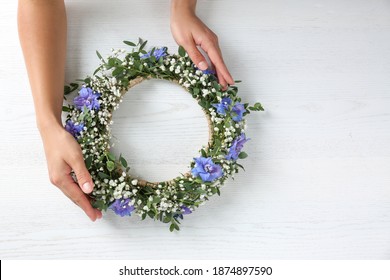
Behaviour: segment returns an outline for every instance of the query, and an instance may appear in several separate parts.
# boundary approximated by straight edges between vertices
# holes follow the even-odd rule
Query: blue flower
[[[246,137],[244,133],[241,134],[241,135],[234,139],[230,148],[228,154],[225,158],[228,160],[236,160],[243,147],[244,143],[245,143],[251,139],[247,138]]]
[[[165,47],[161,48],[158,48],[154,50],[153,55],[156,59],[157,60],[158,60],[162,57],[166,56],[167,54],[167,48]],[[145,59],[150,57],[152,56],[151,51],[147,53],[140,56],[141,59]]]
[[[217,109],[217,113],[221,115],[226,115],[226,110],[228,110],[230,105],[231,105],[232,101],[230,98],[227,97],[223,98],[222,98],[221,102],[217,104],[213,104],[211,105]]]
[[[195,162],[195,166],[191,171],[193,176],[198,177],[196,176],[200,176],[203,181],[206,182],[210,182],[223,176],[223,172],[221,166],[217,164],[214,163],[211,158],[200,157],[198,158],[194,158]]]
[[[100,108],[100,104],[98,100],[99,96],[100,98],[100,93],[94,92],[91,88],[87,87],[83,87],[79,92],[79,96],[74,97],[74,103],[76,107],[77,108],[83,111],[85,107],[89,109],[90,110],[97,110]]]
[[[81,123],[81,124],[76,125],[73,121],[69,120],[66,122],[65,129],[65,130],[69,132],[73,137],[78,138],[76,137],[80,136],[81,130],[82,132],[84,128],[84,124]]]
[[[211,75],[215,75],[217,73],[212,69],[208,69],[204,70],[200,70],[204,73],[203,74]]]
[[[192,212],[189,208],[183,205],[184,206],[181,206],[182,211],[183,209],[183,214],[186,215],[187,214],[191,214]]]
[[[129,205],[130,199],[116,199],[109,207],[109,209],[113,210],[116,214],[121,216],[122,217],[127,216],[131,216],[131,212],[134,211],[135,207],[133,205]]]
[[[246,110],[243,104],[239,103],[235,103],[235,104],[232,109],[233,115],[232,119],[236,122],[242,121],[243,115],[246,111]]]
[[[176,213],[178,214],[174,214],[174,216],[172,217],[177,218],[183,219],[183,215],[191,214],[192,212],[189,208],[183,205],[181,206],[182,212],[180,214]]]
[[[203,74],[211,75],[215,75],[216,74],[215,70],[209,68],[205,70],[202,70],[198,68],[195,66],[194,65],[195,70],[199,70],[202,71]]]

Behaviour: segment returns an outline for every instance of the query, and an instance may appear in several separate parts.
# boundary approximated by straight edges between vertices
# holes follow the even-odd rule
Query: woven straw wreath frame
[[[128,41],[124,41],[132,50],[116,49],[105,59],[97,52],[101,64],[92,75],[82,80],[81,90],[77,82],[64,87],[66,95],[79,88],[79,95],[74,98],[80,98],[82,90],[90,90],[90,100],[83,107],[75,106],[76,102],[67,101],[63,108],[66,113],[66,127],[71,127],[70,131],[80,144],[86,165],[92,177],[95,186],[91,196],[94,207],[103,210],[111,209],[120,216],[127,216],[137,213],[143,220],[147,217],[170,224],[170,231],[179,230],[180,221],[184,215],[189,214],[215,194],[220,194],[220,189],[226,180],[243,167],[237,160],[247,157],[247,153],[240,151],[235,157],[231,157],[232,150],[244,134],[246,126],[245,117],[251,111],[263,110],[259,102],[251,106],[241,103],[237,86],[230,86],[224,92],[212,72],[197,69],[183,48],[179,48],[178,54],[169,54],[166,47],[152,49],[148,52],[144,50],[146,42],[141,41],[137,44]],[[121,155],[114,155],[111,151],[111,138],[112,112],[117,109],[124,95],[133,87],[148,79],[161,79],[178,83],[198,101],[204,112],[208,122],[209,138],[207,145],[201,148],[197,157],[211,160],[214,165],[221,169],[222,175],[210,181],[204,180],[192,171],[198,166],[195,158],[190,163],[191,170],[165,182],[151,182],[131,175],[127,162]],[[233,111],[235,104],[244,110],[239,119]],[[225,110],[220,111],[223,102],[229,99],[230,104],[225,103]]]

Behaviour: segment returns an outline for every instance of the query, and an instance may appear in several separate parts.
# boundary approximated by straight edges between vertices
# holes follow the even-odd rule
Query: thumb
[[[76,158],[74,162],[71,163],[71,166],[76,176],[78,184],[84,193],[91,193],[93,190],[93,182],[89,172],[88,171],[86,167],[83,159],[82,156]]]
[[[183,46],[187,52],[189,56],[196,66],[201,70],[205,70],[208,68],[208,64],[206,60],[196,46],[194,42],[191,43],[184,46]]]

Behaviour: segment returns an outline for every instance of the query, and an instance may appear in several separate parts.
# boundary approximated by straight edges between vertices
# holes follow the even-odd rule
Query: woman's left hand
[[[208,67],[207,61],[196,46],[200,46],[207,54],[214,67],[220,84],[222,85],[223,89],[226,89],[228,85],[234,84],[234,81],[224,62],[216,34],[209,29],[195,14],[195,9],[196,1],[192,0],[172,0],[171,17],[171,31],[173,36],[177,43],[185,49],[191,59],[199,69],[206,70]]]

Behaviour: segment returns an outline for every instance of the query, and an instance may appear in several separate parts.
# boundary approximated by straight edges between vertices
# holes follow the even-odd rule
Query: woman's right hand
[[[68,197],[85,212],[88,217],[93,221],[102,217],[101,211],[92,207],[90,200],[87,194],[92,192],[93,188],[93,182],[89,173],[85,165],[80,145],[77,142],[72,135],[65,130],[61,125],[52,125],[46,129],[41,129],[41,135],[43,140],[50,179],[51,183],[56,186]],[[70,174],[73,169],[77,179],[77,184]]]

